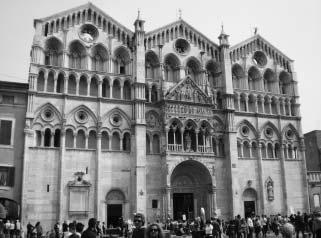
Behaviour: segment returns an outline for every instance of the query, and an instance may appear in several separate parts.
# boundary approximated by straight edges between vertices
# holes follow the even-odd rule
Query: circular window
[[[248,136],[250,131],[250,129],[246,126],[242,126],[241,129],[241,134],[244,136]]]
[[[273,137],[273,129],[269,127],[265,129],[265,135],[269,138]]]
[[[175,42],[175,43],[174,47],[176,52],[180,54],[184,54],[188,52],[190,48],[190,47],[189,43],[184,39],[177,39]]]
[[[76,121],[79,123],[86,123],[88,120],[88,115],[85,111],[81,110],[77,112],[76,115]]]
[[[122,122],[122,117],[118,114],[113,114],[110,119],[111,124],[114,126],[120,126]]]
[[[290,129],[289,128],[286,132],[286,135],[288,139],[293,139],[294,135],[293,131]]]
[[[256,64],[261,67],[265,66],[267,63],[267,59],[266,55],[262,52],[261,51],[257,51],[254,53],[253,60],[255,63]]]
[[[43,120],[48,121],[52,121],[54,116],[54,114],[52,110],[48,108],[49,109],[45,109],[42,113],[42,116]]]
[[[88,43],[91,43],[97,39],[98,35],[98,31],[96,27],[90,24],[86,24],[82,26],[79,31],[79,37],[84,41]]]

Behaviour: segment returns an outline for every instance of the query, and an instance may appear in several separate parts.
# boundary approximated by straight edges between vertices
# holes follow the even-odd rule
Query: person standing
[[[145,228],[143,227],[145,223],[145,219],[143,214],[139,213],[136,213],[134,217],[134,223],[135,227],[133,231],[132,238],[145,238]]]
[[[146,238],[164,238],[163,232],[161,227],[156,223],[152,223],[154,224],[151,224],[147,227],[146,232]]]
[[[249,238],[253,238],[254,227],[252,218],[250,216],[247,218],[248,232],[248,236]]]
[[[43,229],[39,221],[38,221],[35,226],[37,238],[41,238],[43,233]]]
[[[88,222],[88,228],[82,233],[81,238],[96,238],[97,234],[96,229],[97,220],[94,218],[90,218]]]

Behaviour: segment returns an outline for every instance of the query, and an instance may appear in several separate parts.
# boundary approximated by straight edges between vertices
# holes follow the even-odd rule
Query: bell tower
[[[134,158],[132,164],[132,183],[133,212],[139,212],[146,215],[146,145],[146,133],[145,110],[145,59],[144,36],[145,35],[144,28],[144,21],[140,17],[140,13],[138,10],[138,16],[134,23],[135,30],[133,50],[134,78],[134,105],[133,109],[134,137]]]

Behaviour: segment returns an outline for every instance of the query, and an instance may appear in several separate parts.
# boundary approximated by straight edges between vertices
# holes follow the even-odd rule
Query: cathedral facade
[[[216,44],[182,19],[150,32],[144,32],[144,21],[138,16],[131,31],[92,4],[89,3],[33,22],[35,31],[31,52],[27,113],[26,118],[21,213],[24,222],[41,220],[49,228],[58,220],[86,220],[92,216],[113,225],[121,215],[125,219],[132,218],[133,212],[143,212],[149,221],[171,217],[178,220],[184,216],[189,219],[200,215],[200,209],[204,208],[206,217],[217,215],[228,219],[236,215],[288,213],[308,210],[305,159],[297,81],[292,60],[258,34],[234,46],[229,46],[228,35],[222,31]]]

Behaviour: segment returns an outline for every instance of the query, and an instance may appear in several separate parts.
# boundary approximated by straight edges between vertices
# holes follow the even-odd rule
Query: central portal
[[[174,220],[181,220],[184,213],[186,217],[184,218],[188,219],[192,219],[194,218],[193,214],[194,216],[193,194],[191,193],[174,193],[173,196],[173,206]]]

